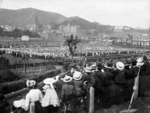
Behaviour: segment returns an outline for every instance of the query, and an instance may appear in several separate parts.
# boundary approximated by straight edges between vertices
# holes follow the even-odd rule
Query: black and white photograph
[[[150,0],[0,0],[0,113],[150,113]]]

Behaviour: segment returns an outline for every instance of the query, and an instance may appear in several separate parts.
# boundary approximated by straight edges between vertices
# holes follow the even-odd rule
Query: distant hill
[[[97,22],[91,22],[76,16],[74,17],[66,17],[60,14],[51,12],[43,11],[36,9],[30,8],[26,8],[24,9],[14,10],[4,9],[0,9],[0,25],[11,25],[19,27],[24,27],[28,25],[29,24],[35,24],[36,22],[36,16],[38,20],[39,25],[40,24],[45,25],[51,25],[55,27],[53,28],[58,28],[60,24],[61,25],[67,25],[69,22],[71,26],[72,25],[79,25],[81,29],[87,30],[92,29],[94,29],[99,32],[106,32],[110,30],[111,30],[111,26],[103,25]]]
[[[70,17],[65,19],[65,20],[60,23],[62,25],[68,25],[66,24],[70,23],[70,25],[79,25],[81,29],[87,30],[91,30],[94,29],[99,32],[106,32],[111,30],[111,26],[105,25],[103,25],[97,22],[91,22],[79,17],[75,16],[74,17]]]
[[[27,25],[28,24],[35,24],[36,18],[37,15],[38,21],[39,23],[43,25],[50,24],[54,24],[59,23],[65,19],[66,17],[57,13],[43,11],[31,8],[25,8],[27,9],[12,10],[4,9],[0,9],[0,25],[6,25],[4,24],[8,25],[21,26],[23,27]]]

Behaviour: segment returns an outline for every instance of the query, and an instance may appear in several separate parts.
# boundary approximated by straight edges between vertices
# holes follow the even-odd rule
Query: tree
[[[68,46],[69,51],[72,58],[72,63],[73,61],[73,59],[76,48],[77,50],[77,45],[80,41],[77,36],[71,35],[65,39],[65,43],[63,43],[67,46]]]
[[[17,28],[16,27],[13,31],[13,37],[21,37],[23,35],[23,31]]]

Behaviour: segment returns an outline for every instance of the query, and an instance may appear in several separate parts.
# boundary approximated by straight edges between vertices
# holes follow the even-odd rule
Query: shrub
[[[14,73],[9,70],[3,70],[5,71],[1,71],[0,76],[0,83],[13,81],[21,79],[20,78],[20,76]]]
[[[2,88],[2,92],[5,94],[6,94],[17,91],[21,89],[26,87],[26,80],[20,80],[16,81],[3,83],[0,84]],[[45,78],[52,77],[53,77],[61,72],[60,70],[54,70],[46,74],[36,77],[33,78],[33,80],[34,80],[38,83],[45,79]]]

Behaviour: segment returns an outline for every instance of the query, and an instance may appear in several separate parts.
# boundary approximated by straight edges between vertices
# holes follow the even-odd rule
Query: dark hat
[[[69,65],[70,70],[72,68],[77,69],[77,67],[75,63],[73,63]]]
[[[144,61],[148,61],[147,55],[146,57],[144,54],[143,59]]]
[[[103,68],[102,64],[100,62],[97,66],[97,69],[100,70]]]
[[[131,64],[133,65],[131,66],[135,66],[137,62],[136,60],[132,60]]]

